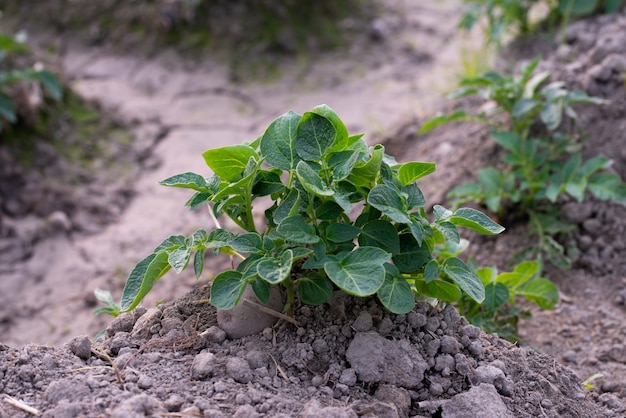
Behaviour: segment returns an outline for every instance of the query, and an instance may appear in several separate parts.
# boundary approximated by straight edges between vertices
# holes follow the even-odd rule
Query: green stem
[[[295,288],[294,290],[295,285],[291,278],[287,278],[284,283],[286,289],[287,297],[287,304],[285,308],[287,316],[293,317],[294,312],[295,300]]]

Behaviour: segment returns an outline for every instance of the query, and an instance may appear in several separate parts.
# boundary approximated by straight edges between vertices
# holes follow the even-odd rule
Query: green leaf
[[[251,285],[256,297],[258,298],[260,302],[264,304],[268,304],[270,299],[270,284],[262,279],[257,279],[252,282]]]
[[[429,283],[425,283],[423,280],[415,279],[415,286],[418,293],[425,296],[434,298],[450,302],[457,302],[461,297],[461,292],[459,288],[456,284],[447,282],[442,280],[435,280]]]
[[[310,112],[323,117],[331,123],[336,133],[333,146],[331,147],[331,151],[335,152],[345,150],[353,141],[351,142],[346,126],[333,109],[323,103],[313,108]]]
[[[325,234],[326,238],[330,241],[336,243],[341,243],[351,241],[361,232],[360,228],[348,224],[340,223],[331,223],[326,229]]]
[[[332,298],[333,290],[333,284],[328,278],[314,272],[301,275],[297,282],[297,286],[298,294],[303,303],[311,305],[320,305],[328,301]]]
[[[626,186],[622,181],[618,174],[606,172],[600,172],[590,177],[588,186],[590,191],[598,198],[602,200],[611,200],[619,202],[626,202]]]
[[[398,234],[394,226],[389,221],[381,220],[374,220],[364,225],[358,238],[359,245],[364,246],[377,247],[385,251],[390,253],[394,256],[400,252],[400,242]]]
[[[367,203],[380,211],[387,216],[393,221],[406,224],[410,223],[410,219],[398,190],[387,184],[380,184],[371,189],[367,197]]]
[[[418,131],[418,134],[425,134],[435,129],[440,126],[451,122],[468,121],[472,121],[476,119],[475,117],[468,114],[463,110],[457,110],[449,114],[445,115],[441,114],[429,119],[423,123]]]
[[[605,156],[601,155],[592,158],[586,161],[581,168],[579,172],[582,177],[587,178],[592,174],[600,170],[607,169],[613,164],[613,161]]]
[[[196,252],[194,256],[194,272],[196,279],[199,279],[203,270],[206,250],[202,248],[197,251]]]
[[[509,131],[492,131],[491,135],[495,141],[497,143],[505,149],[515,154],[521,154],[523,146],[523,141],[521,137],[517,132]]]
[[[194,209],[201,205],[205,204],[211,201],[212,195],[212,193],[208,192],[198,192],[193,195],[185,204],[186,207],[188,207],[193,210]]]
[[[230,246],[231,241],[235,238],[234,234],[226,230],[222,229],[217,229],[212,231],[211,232],[207,239],[206,247],[208,248],[221,249],[219,248]]]
[[[562,15],[569,16],[569,15],[578,16],[588,15],[592,13],[598,6],[598,0],[559,0],[559,11]]]
[[[485,289],[480,278],[465,265],[459,258],[452,257],[445,260],[442,266],[443,270],[449,278],[453,281],[466,293],[474,300],[479,303],[482,303],[485,298]]]
[[[439,222],[434,224],[435,230],[442,234],[446,241],[449,241],[459,245],[460,241],[460,236],[457,228],[454,223],[445,221],[443,222]]]
[[[154,253],[157,253],[163,250],[173,250],[182,246],[186,246],[186,237],[182,235],[172,235],[163,241],[155,248]]]
[[[228,270],[218,274],[214,279],[211,286],[210,297],[210,303],[218,309],[225,310],[232,309],[238,302],[246,287],[247,282],[239,271]]]
[[[490,312],[495,312],[505,303],[509,300],[509,292],[507,286],[501,283],[490,283],[485,286],[485,298],[482,304],[482,306]]]
[[[513,107],[511,116],[514,118],[524,118],[539,108],[540,108],[540,101],[530,98],[523,98],[516,101]]]
[[[411,162],[401,165],[398,171],[398,178],[403,186],[410,184],[419,179],[425,176],[434,172],[436,168],[436,164],[432,162]]]
[[[331,260],[324,264],[324,269],[329,278],[341,289],[347,293],[357,296],[368,296],[377,292],[381,286],[385,278],[385,271],[383,264],[390,259],[390,254],[378,248],[372,247],[359,247],[350,253],[340,261]]]
[[[57,101],[61,100],[63,91],[62,85],[59,81],[56,76],[49,72],[44,70],[45,71],[36,71],[34,74],[34,78],[38,80],[47,92],[53,99]]]
[[[433,257],[430,248],[425,244],[420,246],[413,236],[410,234],[402,234],[399,236],[400,248],[400,252],[394,255],[392,259],[395,266],[403,273],[412,273],[416,271],[426,264]]]
[[[257,266],[257,271],[260,277],[271,284],[277,284],[288,278],[291,272],[293,261],[293,255],[292,250],[288,249],[283,252],[279,259],[267,257],[260,260]]]
[[[402,188],[401,192],[406,198],[406,203],[408,210],[425,206],[426,202],[425,198],[422,192],[417,185],[417,183],[412,183]]]
[[[168,262],[173,269],[178,273],[181,273],[186,267],[190,259],[192,251],[192,247],[182,246],[170,252],[168,256]]]
[[[233,239],[229,244],[233,249],[239,252],[255,254],[264,252],[263,241],[261,237],[258,233],[254,232],[248,232],[240,235]]]
[[[167,250],[152,254],[140,261],[131,272],[128,278],[123,291],[121,302],[121,308],[122,312],[128,312],[135,308],[148,293],[151,289],[154,283],[166,273],[171,267],[168,261],[168,255]]]
[[[347,178],[351,173],[355,165],[359,158],[359,153],[351,151],[344,151],[338,153],[332,154],[329,160],[329,166],[334,167],[333,172],[333,180],[336,182],[341,181]]]
[[[437,260],[434,259],[429,261],[426,265],[424,269],[424,280],[426,284],[428,284],[438,278],[440,273],[440,268],[439,264]]]
[[[371,184],[375,182],[380,172],[384,155],[384,147],[381,145],[377,145],[373,148],[371,156],[367,162],[357,162],[348,178],[349,181],[358,186],[363,187],[371,187]]]
[[[326,201],[317,207],[315,214],[317,219],[324,221],[324,220],[328,221],[335,220],[344,213],[343,208],[333,201]]]
[[[298,213],[300,205],[300,197],[299,192],[296,188],[292,188],[286,198],[279,204],[274,213],[274,222],[280,223],[286,218],[290,216],[295,215]]]
[[[559,302],[559,292],[557,286],[549,280],[544,278],[537,278],[527,283],[519,294],[538,305],[540,309],[552,309]]]
[[[297,243],[304,244],[313,244],[319,241],[319,239],[313,226],[307,223],[305,219],[300,215],[295,215],[286,218],[280,223],[276,231],[281,236],[286,240]]]
[[[265,196],[282,191],[285,187],[280,178],[279,174],[273,171],[259,170],[254,181],[254,185],[252,190],[252,194],[259,196]]]
[[[604,13],[605,13],[609,14],[618,12],[620,9],[624,4],[624,0],[605,0],[604,3]]]
[[[192,189],[200,192],[204,192],[208,191],[208,186],[206,180],[202,176],[195,173],[190,172],[186,172],[181,174],[175,175],[159,182],[160,185],[182,188]]]
[[[247,145],[233,145],[224,147],[207,150],[202,155],[209,167],[222,179],[227,182],[236,182],[242,179],[250,158],[253,158],[258,161],[259,157],[256,151],[251,147]]]
[[[300,161],[296,168],[296,173],[298,178],[305,190],[317,196],[324,197],[332,196],[334,192],[321,178],[316,171],[312,168],[304,161]]]
[[[297,154],[296,149],[296,137],[297,127],[302,117],[292,111],[289,111],[272,122],[267,129],[261,139],[260,144],[260,149],[267,162],[274,167],[283,170],[290,170],[294,168],[301,159]]]
[[[534,277],[539,272],[539,263],[536,261],[523,261],[516,266],[512,272],[506,272],[502,273],[497,276],[497,282],[505,284],[509,288],[515,291]]]
[[[461,208],[456,210],[450,218],[450,222],[455,225],[465,227],[482,234],[489,234],[489,235],[501,233],[505,228],[493,221],[485,214],[473,208]]]
[[[337,132],[332,123],[327,118],[311,112],[306,112],[299,122],[297,128],[296,151],[299,157],[307,161],[316,161],[321,160],[322,156],[326,154],[335,140]]]
[[[392,265],[385,263],[385,278],[382,285],[378,291],[377,295],[382,304],[391,312],[397,314],[405,314],[411,311],[415,305],[415,299],[410,286],[405,278],[401,276],[398,270]]]
[[[15,112],[15,106],[12,100],[6,96],[0,93],[0,116],[12,124],[17,121],[17,116]],[[0,128],[1,130],[1,125]]]

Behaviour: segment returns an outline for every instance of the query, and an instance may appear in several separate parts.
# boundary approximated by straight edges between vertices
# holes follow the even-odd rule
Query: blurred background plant
[[[377,16],[379,3],[372,0],[320,0],[313,2],[294,0],[143,0],[130,2],[121,0],[77,1],[66,1],[62,13],[58,13],[58,3],[44,0],[32,0],[28,2],[17,0],[6,0],[6,10],[14,16],[19,16],[21,26],[41,22],[61,32],[69,31],[83,33],[82,40],[91,45],[110,43],[124,51],[144,51],[149,54],[159,52],[163,47],[176,46],[177,53],[200,59],[206,53],[220,56],[236,69],[242,71],[267,70],[278,57],[288,57],[304,51],[309,54],[324,51],[346,45],[355,35],[365,33],[363,22],[370,22]]]

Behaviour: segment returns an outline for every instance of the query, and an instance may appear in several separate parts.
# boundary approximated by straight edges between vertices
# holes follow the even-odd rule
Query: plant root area
[[[151,58],[122,55],[102,41],[87,46],[42,25],[30,35],[43,52],[55,50],[65,78],[76,92],[112,114],[134,137],[99,142],[98,151],[87,154],[94,165],[77,169],[46,143],[39,145],[30,169],[24,169],[17,157],[0,147],[0,417],[292,417],[623,417],[626,412],[626,207],[596,200],[559,202],[562,217],[577,225],[574,238],[580,250],[571,270],[561,271],[548,265],[544,273],[560,288],[561,300],[553,311],[541,311],[529,305],[533,317],[519,321],[521,342],[516,346],[469,324],[450,306],[432,306],[420,301],[409,315],[390,315],[373,298],[357,299],[340,294],[322,306],[297,306],[294,324],[280,320],[256,335],[229,339],[209,304],[208,276],[198,282],[189,274],[162,278],[140,308],[115,319],[90,315],[97,305],[92,292],[99,287],[119,296],[129,271],[166,236],[213,226],[206,212],[189,213],[182,206],[188,195],[158,186],[158,181],[184,171],[206,172],[200,153],[209,148],[254,140],[269,122],[290,109],[300,111],[325,102],[339,113],[352,133],[365,132],[372,144],[380,142],[401,161],[436,161],[438,170],[419,183],[430,205],[445,204],[445,191],[472,178],[481,167],[497,164],[498,154],[483,126],[450,124],[423,136],[415,135],[421,122],[439,110],[448,111],[452,105],[434,86],[449,91],[455,88],[454,74],[444,75],[459,56],[456,27],[460,2],[448,1],[419,6],[395,0],[383,9],[349,51],[329,53],[310,62],[284,63],[279,81],[234,81],[225,65],[211,59],[183,60],[170,48]],[[613,169],[626,179],[626,13],[572,21],[565,32],[512,43],[501,58],[511,67],[543,55],[540,70],[551,70],[553,79],[611,101],[607,105],[577,107],[581,125],[588,134],[583,153],[588,158],[601,153],[614,160]],[[505,225],[508,230],[496,238],[471,237],[470,252],[480,265],[509,269],[513,254],[531,242],[524,224]],[[205,267],[213,276],[226,266],[209,257]],[[105,338],[94,342],[91,336],[106,328]],[[581,381],[600,374],[585,388]]]

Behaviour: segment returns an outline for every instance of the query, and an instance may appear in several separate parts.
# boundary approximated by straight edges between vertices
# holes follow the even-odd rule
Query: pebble
[[[214,354],[206,350],[196,355],[193,361],[191,369],[191,378],[195,380],[202,380],[212,375],[214,371],[215,367],[215,358]]]
[[[226,366],[227,375],[236,381],[236,382],[241,383],[249,383],[252,379],[253,375],[249,365],[247,361],[243,359],[236,357],[232,357],[228,359]]]

